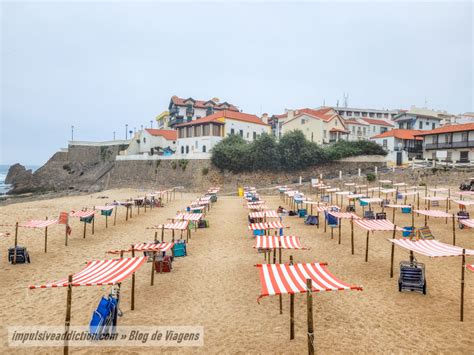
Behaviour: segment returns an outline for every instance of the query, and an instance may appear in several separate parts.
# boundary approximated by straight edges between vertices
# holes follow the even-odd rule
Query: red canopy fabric
[[[169,223],[157,225],[152,227],[148,227],[148,229],[157,229],[176,230],[185,230],[188,228],[189,222],[190,221],[181,221],[179,222]]]
[[[474,219],[459,219],[459,222],[464,225],[470,228],[474,228]]]
[[[84,218],[89,217],[95,215],[95,211],[93,210],[81,210],[79,211],[71,211],[69,215],[72,217]]]
[[[262,230],[275,229],[288,228],[282,224],[281,221],[272,221],[274,222],[254,223],[253,223],[248,226],[249,230]]]
[[[430,217],[439,218],[451,218],[454,216],[451,214],[447,213],[443,211],[437,210],[414,210],[414,212],[420,214],[425,215]]]
[[[373,220],[361,219],[357,219],[359,220],[354,220],[354,223],[360,227],[366,230],[373,231],[393,231],[395,227],[395,225],[390,221],[386,219]],[[397,231],[402,231],[403,229],[404,228],[396,227]]]
[[[414,241],[407,239],[389,239],[389,241],[399,246],[417,253],[430,257],[438,257],[457,256],[461,256],[463,253],[463,248],[443,243],[439,241],[435,240],[422,240]],[[474,250],[465,249],[466,255],[474,255]]]
[[[266,210],[268,211],[264,211],[250,212],[249,215],[250,218],[265,218],[263,217],[272,218],[277,218],[279,217],[276,211],[272,210]]]
[[[470,265],[465,266],[468,268],[466,269],[468,269],[473,272],[474,272],[474,264]]]
[[[295,236],[256,236],[256,240],[255,243],[254,248],[261,249],[279,249],[277,248],[286,249],[307,249],[302,247],[300,241],[299,237]]]
[[[173,218],[171,219],[177,220],[196,221],[196,222],[201,220],[203,218],[203,214],[201,213],[179,213]]]
[[[339,219],[359,219],[362,217],[360,217],[354,213],[350,212],[342,212],[330,211],[327,213]]]
[[[136,271],[144,264],[148,257],[137,257],[135,258],[127,258],[91,261],[79,272],[73,275],[72,280],[72,286],[90,286],[113,285],[121,282]],[[63,287],[68,286],[68,278],[50,282],[40,285],[29,285],[30,289],[44,288]]]
[[[51,226],[51,225],[58,224],[58,219],[53,219],[49,220],[32,220],[19,224],[19,227],[28,228],[43,228]]]
[[[114,209],[114,206],[113,205],[110,205],[106,206],[94,206],[95,210],[104,211],[109,211]]]
[[[294,294],[307,292],[306,282],[307,278],[312,280],[312,292],[317,292],[341,290],[362,290],[362,286],[356,286],[348,284],[340,280],[330,273],[325,263],[303,263],[294,265],[286,264],[262,264],[256,265],[259,269],[260,278],[262,287],[260,298],[266,296],[282,294]]]

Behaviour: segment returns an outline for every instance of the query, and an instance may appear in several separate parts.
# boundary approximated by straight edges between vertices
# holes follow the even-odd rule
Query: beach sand
[[[130,279],[122,284],[121,310],[125,313],[119,320],[119,325],[198,325],[204,327],[204,346],[191,348],[126,347],[122,348],[71,348],[72,354],[99,353],[154,353],[158,351],[198,353],[306,353],[306,294],[295,296],[295,317],[296,339],[289,341],[289,295],[283,296],[283,315],[279,314],[278,297],[265,297],[257,304],[261,288],[256,264],[264,261],[253,247],[254,240],[247,228],[248,211],[242,198],[221,196],[206,216],[211,226],[192,234],[187,257],[176,259],[172,273],[155,274],[155,286],[150,286],[150,263],[137,271],[135,311],[130,311]],[[342,244],[338,245],[336,229],[333,239],[320,228],[304,225],[304,218],[286,217],[283,222],[291,227],[287,234],[300,236],[303,245],[311,250],[282,251],[285,262],[292,253],[296,262],[328,262],[331,272],[344,281],[365,287],[363,291],[328,292],[314,295],[314,321],[317,353],[474,353],[474,273],[466,272],[465,322],[459,322],[461,258],[455,257],[433,259],[417,256],[418,261],[426,264],[428,295],[398,292],[398,262],[409,259],[407,251],[395,247],[395,277],[390,279],[390,232],[377,232],[370,236],[369,261],[365,262],[365,232],[355,226],[355,256],[350,252],[350,223],[346,219],[342,226]],[[132,219],[125,223],[124,208],[119,209],[117,225],[105,229],[104,217],[98,215],[95,227],[95,235],[91,235],[89,225],[86,239],[82,239],[82,226],[77,219],[72,222],[72,233],[68,247],[64,247],[64,226],[53,226],[49,229],[48,254],[44,253],[43,230],[20,230],[19,244],[28,247],[32,260],[32,264],[10,265],[6,259],[7,248],[13,244],[13,239],[1,238],[0,303],[0,353],[62,353],[62,348],[10,348],[7,343],[7,327],[22,325],[64,325],[66,288],[30,290],[26,286],[62,278],[82,268],[87,260],[108,258],[104,251],[127,247],[132,243],[152,240],[154,232],[145,228],[163,222],[200,194],[194,193],[176,194],[176,200],[170,201],[165,207],[137,215],[135,209]],[[94,194],[15,204],[0,207],[0,218],[3,224],[55,216],[58,212],[87,207],[139,195],[136,190],[111,190]],[[100,298],[109,289],[105,287],[77,287],[73,289],[72,312],[72,325],[86,325]],[[442,219],[429,219],[429,225],[438,240],[451,244],[452,224]],[[474,249],[474,230],[456,228],[458,245]],[[397,212],[397,225],[411,225],[411,217]],[[273,209],[283,204],[278,196],[264,197]],[[418,226],[424,222],[421,216],[415,219]],[[105,200],[95,198],[103,195],[110,196]]]

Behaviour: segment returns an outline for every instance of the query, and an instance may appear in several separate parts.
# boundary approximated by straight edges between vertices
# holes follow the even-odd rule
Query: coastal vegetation
[[[263,134],[252,142],[248,142],[239,135],[231,135],[225,138],[213,148],[211,161],[214,166],[222,170],[228,170],[236,173],[250,171],[293,171],[327,163],[347,157],[363,155],[387,155],[386,151],[378,144],[368,141],[339,141],[327,147],[323,147],[307,140],[302,131],[295,130],[284,134],[279,141],[269,134]]]

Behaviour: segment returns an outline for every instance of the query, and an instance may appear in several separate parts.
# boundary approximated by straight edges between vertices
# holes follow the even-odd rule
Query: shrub
[[[176,161],[172,161],[171,164],[172,169],[176,170],[175,169],[177,168],[177,164]]]
[[[180,167],[181,167],[183,171],[185,170],[189,161],[185,159],[180,159],[178,163]]]
[[[367,173],[366,176],[366,178],[368,182],[372,182],[376,180],[376,175],[373,173]]]

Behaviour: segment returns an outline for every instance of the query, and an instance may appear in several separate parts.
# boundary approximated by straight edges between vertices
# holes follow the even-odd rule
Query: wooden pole
[[[68,355],[69,353],[69,344],[68,335],[70,327],[71,315],[72,292],[72,275],[68,275],[68,281],[67,302],[66,307],[65,328],[65,334],[64,347],[63,351],[64,355]]]
[[[314,355],[314,338],[313,315],[313,308],[312,285],[312,281],[311,279],[307,279],[307,334],[308,340],[307,338],[308,346],[308,354],[310,355]]]
[[[105,215],[106,229],[108,228],[108,215],[107,214]]]
[[[157,252],[153,251],[152,261],[151,276],[151,286],[155,285],[154,284],[154,275],[155,271],[154,273],[156,253]]]
[[[392,244],[391,249],[391,262],[390,277],[393,278],[394,255],[394,251],[395,247],[394,243],[390,243]],[[394,241],[396,234],[396,226],[394,226],[394,228],[392,238]]]
[[[353,217],[351,217],[351,250],[353,256],[354,254],[354,226]]]
[[[48,227],[45,227],[44,242],[45,240],[44,247],[44,252],[47,253],[47,243],[48,231]],[[48,220],[48,217],[46,217],[46,220]]]
[[[83,238],[87,237],[86,236],[86,222],[84,222],[83,234]]]
[[[280,293],[279,298],[280,314],[282,314],[282,306],[283,308],[282,301],[282,296]],[[282,250],[280,246],[279,251],[279,264],[281,264],[282,260]]]
[[[368,262],[368,253],[369,237],[369,231],[370,233],[369,229],[367,232],[366,239],[366,249],[365,258],[365,262]]]
[[[392,217],[392,221],[393,225],[395,221],[395,212],[396,208],[394,207],[393,206]]]
[[[95,213],[92,217],[92,235],[94,235],[95,229]]]
[[[465,249],[463,249],[462,260],[461,282],[461,296],[460,315],[460,321],[463,322],[464,318],[464,299],[465,279]]]
[[[69,227],[68,223],[69,219],[67,219],[65,227],[65,246],[68,246],[68,231]]]
[[[15,225],[15,232],[14,247],[13,264],[16,264],[17,252],[18,238],[18,234],[19,222],[17,221]]]
[[[445,210],[447,214],[448,212],[448,199],[446,199],[446,209]],[[448,217],[446,217],[445,222],[446,225],[448,222]]]
[[[132,275],[132,280],[131,297],[131,310],[133,311],[135,308],[135,271]],[[135,257],[135,253],[134,246],[132,243],[132,248],[131,254],[132,252],[132,257]]]
[[[341,232],[342,218],[339,218],[338,223],[339,221],[338,225],[339,223],[338,228],[338,244],[341,244]]]
[[[116,221],[117,213],[118,206],[117,204],[114,208],[114,220],[113,224],[114,226],[116,225]]]
[[[294,293],[290,294],[290,340],[293,340],[295,336],[294,323],[294,294],[292,294]],[[290,265],[293,265],[293,256],[290,256]]]
[[[455,219],[455,214],[453,214],[452,219],[453,220],[452,223],[452,227],[453,241],[453,245],[456,245],[456,232],[455,223],[456,217]]]

